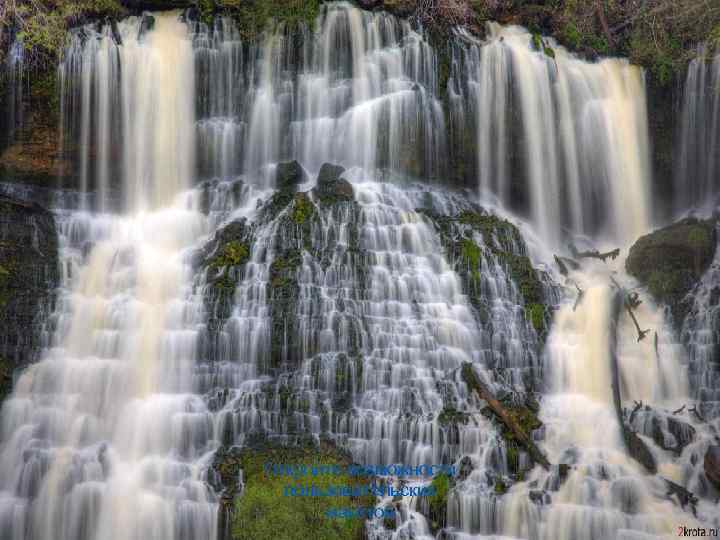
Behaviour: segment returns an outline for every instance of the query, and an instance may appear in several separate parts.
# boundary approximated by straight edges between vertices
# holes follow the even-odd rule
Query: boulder
[[[313,189],[314,194],[321,203],[327,205],[343,202],[349,202],[354,200],[354,190],[351,184],[340,176],[346,171],[343,167],[326,163],[322,166],[317,179],[317,186]]]
[[[704,458],[704,468],[705,474],[708,479],[716,488],[720,490],[720,445],[713,445],[709,446]]]
[[[631,248],[626,263],[627,272],[638,279],[644,285],[655,300],[668,306],[673,314],[674,322],[679,326],[687,315],[688,305],[682,300],[700,279],[711,263],[715,254],[717,240],[714,221],[689,218],[641,237]]]
[[[301,165],[296,161],[292,161],[277,164],[276,175],[276,186],[279,190],[293,188],[298,185],[307,181],[307,176]]]

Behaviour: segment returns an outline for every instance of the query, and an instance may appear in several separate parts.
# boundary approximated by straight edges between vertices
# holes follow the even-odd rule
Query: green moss
[[[688,305],[682,300],[711,264],[715,254],[716,245],[714,221],[703,221],[690,218],[653,232],[640,238],[631,248],[626,263],[627,271],[645,285],[656,301],[664,303],[671,308],[675,322],[679,324],[684,319]]]
[[[562,30],[561,35],[564,42],[570,49],[577,50],[581,45],[582,41],[582,37],[579,30],[577,26],[574,22],[570,21],[565,24]]]
[[[494,488],[495,494],[500,496],[505,494],[508,490],[508,486],[505,483],[501,478],[496,478],[495,481]]]
[[[661,270],[653,270],[650,274],[647,283],[648,291],[656,298],[666,298],[682,292],[683,288],[683,277],[682,272],[670,270],[665,271]]]
[[[284,496],[284,486],[313,484],[319,488],[327,489],[330,485],[359,487],[368,483],[366,478],[349,476],[345,474],[320,474],[295,481],[287,477],[265,474],[265,464],[303,464],[327,468],[337,466],[344,470],[349,463],[348,459],[336,450],[324,446],[319,449],[313,448],[284,448],[261,450],[252,449],[241,453],[241,461],[245,485],[241,496],[237,497],[232,518],[232,540],[254,540],[268,538],[280,540],[295,540],[301,538],[311,538],[319,540],[362,540],[364,533],[364,519],[337,519],[328,517],[324,514],[331,508],[370,508],[374,506],[374,498],[369,496],[359,497],[318,497]]]
[[[539,51],[543,50],[543,44],[541,36],[537,33],[532,34],[532,45],[534,49],[534,50]]]
[[[525,306],[525,314],[528,321],[530,321],[533,326],[538,334],[542,333],[545,329],[545,310],[543,305],[538,303],[533,303]]]
[[[461,255],[464,262],[469,268],[470,271],[475,279],[479,279],[479,271],[482,253],[480,247],[471,240],[467,238],[461,239]]]
[[[302,25],[311,25],[319,14],[321,0],[268,0],[249,2],[242,0],[217,0],[217,7],[222,11],[232,16],[236,19],[243,37],[250,38],[255,36],[265,30],[272,20],[284,25],[291,31]]]
[[[294,204],[291,215],[291,218],[296,224],[301,225],[306,223],[314,213],[315,207],[308,197],[305,193],[299,193],[295,197]]]
[[[428,502],[433,529],[437,529],[444,521],[448,500],[448,496],[450,489],[450,478],[444,474],[440,474],[433,478],[431,485],[434,489],[434,493],[428,497]]]
[[[290,285],[294,277],[294,273],[298,266],[302,265],[302,256],[299,250],[293,250],[284,257],[279,257],[275,258],[270,267],[271,287],[274,289],[280,289]]]
[[[246,263],[249,258],[249,249],[247,245],[236,240],[232,240],[224,245],[220,254],[213,258],[210,264],[213,267],[217,268],[231,266],[237,266]]]
[[[197,6],[200,15],[200,19],[205,23],[209,25],[211,24],[216,9],[214,0],[198,0]]]
[[[452,407],[445,407],[441,412],[438,417],[438,421],[441,425],[460,424],[464,424],[468,422],[469,416],[468,414],[460,411]]]

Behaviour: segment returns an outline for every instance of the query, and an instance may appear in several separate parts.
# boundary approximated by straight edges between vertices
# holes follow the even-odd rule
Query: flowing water
[[[622,272],[622,262],[585,264],[565,281],[551,268],[552,252],[569,241],[624,248],[649,229],[652,212],[643,72],[621,60],[580,61],[550,40],[540,43],[522,28],[491,26],[485,42],[458,31],[448,46],[447,88],[443,88],[440,54],[420,30],[385,13],[368,13],[342,2],[326,4],[315,25],[292,30],[274,22],[255,42],[244,42],[233,20],[217,18],[211,28],[177,12],[130,18],[113,27],[79,29],[70,40],[59,72],[65,151],[76,145],[81,190],[94,193],[70,209],[58,204],[63,282],[51,323],[55,334],[41,361],[23,372],[3,408],[0,459],[0,538],[16,540],[214,540],[218,534],[218,499],[209,470],[215,450],[259,433],[290,441],[296,433],[329,436],[364,464],[472,463],[471,472],[450,491],[445,538],[644,539],[674,535],[678,525],[720,524],[714,490],[703,477],[701,460],[714,428],[683,414],[698,434],[677,456],[653,443],[656,423],[664,442],[678,439],[669,411],[697,397],[715,402],[700,331],[689,341],[696,345],[689,364],[657,307],[647,298],[636,315],[659,334],[658,345],[638,341],[631,320],[622,315],[614,332],[612,272],[627,288],[636,286]],[[523,452],[518,458],[522,477],[504,494],[498,491],[499,479],[511,484],[507,445],[460,378],[461,363],[468,361],[495,391],[542,392],[540,445],[553,463],[568,464],[570,471],[531,469]],[[308,190],[325,162],[342,164],[356,201],[316,208],[303,227],[289,219],[293,206],[270,214],[278,162],[297,158],[308,174],[298,189]],[[519,224],[522,238],[495,232],[490,238],[462,225],[452,225],[478,245],[477,306],[466,292],[461,266],[446,252],[432,216],[477,211],[477,202]],[[499,246],[516,257],[529,256],[541,272],[544,298],[556,308],[546,343],[525,316],[523,293],[498,254]],[[659,462],[659,475],[648,475],[626,453],[613,407],[610,361],[616,351],[624,403],[641,400],[654,408],[640,411],[632,420]],[[216,295],[214,270],[197,266],[204,250],[233,227],[249,237],[248,263],[224,277],[234,280],[230,295]],[[403,500],[396,530],[370,524],[372,538],[434,538],[420,500]],[[438,186],[461,139],[470,148],[481,198]],[[668,497],[662,475],[704,496],[694,516]],[[275,294],[280,268],[290,267],[297,300],[284,304]],[[450,426],[439,417],[450,408],[468,414],[466,423]],[[706,293],[697,300],[702,317],[714,317]],[[698,379],[709,383],[695,394]]]
[[[697,57],[690,62],[684,86],[679,131],[680,154],[675,177],[676,203],[675,211],[681,212],[694,207],[707,211],[713,211],[717,204],[717,179],[720,169],[720,54],[712,56],[707,46],[703,45],[698,48]]]

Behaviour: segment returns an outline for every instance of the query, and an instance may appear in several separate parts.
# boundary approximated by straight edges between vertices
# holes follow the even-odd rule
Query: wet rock
[[[647,287],[648,292],[659,302],[669,306],[675,323],[679,328],[686,315],[689,307],[683,300],[688,292],[694,287],[713,260],[717,242],[714,221],[689,218],[641,237],[631,248],[626,263],[626,270]]]
[[[205,349],[202,353],[210,358],[216,358],[218,351],[218,338],[220,330],[232,311],[232,301],[237,284],[242,277],[245,263],[249,260],[253,241],[253,228],[249,226],[244,218],[232,222],[219,229],[212,238],[197,254],[197,264],[199,268],[206,272],[207,288],[203,297],[208,314],[208,336],[204,343]]]
[[[474,466],[472,460],[469,456],[465,456],[460,460],[459,464],[457,477],[457,481],[461,482],[467,479],[474,470]]]
[[[355,0],[360,8],[368,10],[381,6],[382,6],[384,0]]]
[[[277,165],[276,176],[276,187],[279,189],[283,189],[292,188],[307,181],[307,176],[301,165],[296,161],[289,162],[284,162]]]
[[[0,398],[4,397],[11,387],[13,371],[24,367],[37,360],[40,350],[43,319],[53,301],[55,290],[59,282],[58,251],[58,240],[54,216],[39,205],[24,202],[0,195]]]
[[[329,205],[341,202],[349,202],[354,200],[354,190],[351,184],[340,176],[345,172],[344,168],[336,165],[328,164],[324,164],[321,168],[318,176],[317,183],[314,193],[317,198],[322,204]]]
[[[529,499],[535,504],[540,506],[547,505],[551,504],[552,500],[550,494],[543,490],[530,490],[528,494]]]
[[[709,446],[704,458],[704,468],[705,474],[708,479],[716,488],[720,490],[720,445],[713,445]]]
[[[656,444],[665,450],[674,452],[679,455],[682,451],[694,438],[695,434],[695,430],[691,425],[687,423],[672,417],[667,417],[667,430],[674,440],[674,444],[668,444],[662,428],[660,417],[654,416],[652,420],[652,437]]]
[[[647,471],[653,474],[657,473],[657,464],[653,455],[644,441],[633,431],[626,427],[623,434],[628,452],[630,456],[644,466]]]
[[[307,176],[305,172],[297,161],[279,163],[276,170],[276,184],[277,190],[263,208],[262,213],[267,221],[274,219],[294,200],[298,185],[307,181]]]

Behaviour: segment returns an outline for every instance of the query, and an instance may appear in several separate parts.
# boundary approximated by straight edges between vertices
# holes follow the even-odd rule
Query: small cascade
[[[242,43],[234,22],[225,18],[217,18],[212,28],[200,23],[195,24],[195,51],[201,89],[199,108],[204,119],[200,127],[201,148],[200,154],[205,174],[236,174],[242,171],[257,177],[263,186],[270,186],[271,164],[296,158],[310,171],[318,171],[323,162],[331,162],[373,170],[378,167],[389,167],[412,175],[433,178],[439,178],[444,147],[444,115],[437,95],[437,59],[432,47],[408,23],[382,12],[367,12],[352,8],[347,2],[334,2],[325,6],[314,28],[303,26],[295,34],[281,24],[271,25],[256,43]]]
[[[720,359],[720,336],[717,331],[720,326],[720,291],[718,285],[720,278],[720,250],[718,250],[711,266],[703,277],[698,287],[692,294],[692,305],[683,325],[681,336],[689,351],[689,370],[690,386],[693,390],[692,398],[698,400],[702,416],[707,419],[720,418],[720,374],[714,367]]]
[[[194,110],[195,74],[192,44],[187,26],[175,16],[146,16],[142,18],[130,18],[115,26],[107,25],[97,32],[92,27],[84,27],[73,35],[59,70],[63,119],[64,141],[79,142],[79,174],[81,191],[96,191],[100,211],[115,208],[138,210],[150,209],[170,203],[179,191],[190,187],[195,165],[195,114]]]
[[[704,211],[713,211],[718,203],[717,195],[718,185],[717,178],[720,173],[720,54],[711,55],[707,47],[703,45],[698,48],[697,57],[690,62],[684,86],[679,131],[679,157],[675,174],[675,212],[683,212],[692,208],[698,208]]]
[[[552,40],[531,34],[521,28],[490,24],[488,42],[481,42],[462,32],[453,47],[452,74],[448,87],[451,115],[450,123],[454,147],[463,147],[461,139],[473,132],[471,152],[462,156],[476,165],[480,190],[497,197],[503,206],[525,213],[538,227],[540,236],[552,245],[557,244],[568,230],[581,234],[601,234],[617,237],[633,232],[644,233],[651,219],[648,127],[643,76],[641,70],[620,59],[605,59],[594,64],[579,60]]]
[[[10,47],[4,66],[0,71],[0,81],[3,77],[6,86],[4,98],[7,104],[5,110],[7,116],[0,125],[4,126],[4,132],[0,141],[6,145],[13,144],[23,126],[23,99],[25,91],[25,49],[22,40],[16,39]]]

